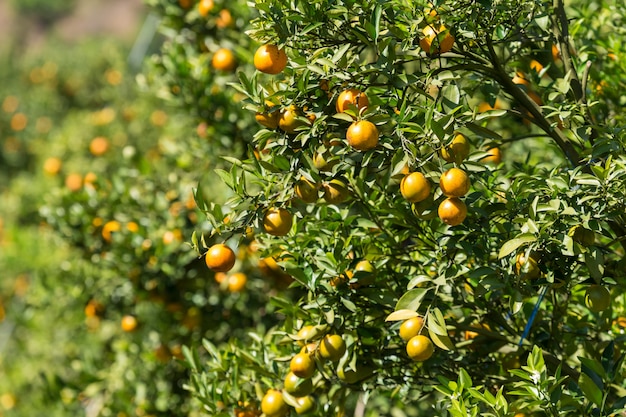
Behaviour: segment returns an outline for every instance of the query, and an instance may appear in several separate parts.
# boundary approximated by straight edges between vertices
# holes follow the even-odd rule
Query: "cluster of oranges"
[[[314,389],[313,379],[318,366],[324,366],[326,362],[338,363],[347,351],[345,342],[341,335],[335,334],[327,334],[319,338],[315,326],[304,326],[297,334],[298,342],[301,346],[301,350],[291,358],[289,365],[289,371],[284,379],[283,390],[271,389],[267,391],[261,402],[261,410],[267,417],[275,417],[284,416],[288,411],[288,405],[292,406],[299,415],[311,412],[315,407],[315,401],[311,394]],[[342,370],[337,370],[337,376],[342,379]]]
[[[470,186],[470,180],[468,174],[460,168],[454,167],[444,172],[440,177],[439,185],[442,192],[447,198],[440,203],[438,209],[438,215],[443,222],[451,226],[459,225],[464,221],[467,215],[467,206],[460,198],[468,193]],[[408,174],[401,180],[400,189],[402,196],[411,203],[420,203],[428,201],[431,194],[431,184],[422,172],[413,172]],[[463,134],[457,134],[449,145],[443,148],[440,153],[442,158],[447,162],[461,162],[469,155],[470,147],[468,140]]]
[[[405,320],[401,325],[399,331],[400,336],[406,343],[406,350],[407,354],[412,360],[421,362],[429,359],[434,354],[434,346],[431,340],[425,335],[421,334],[424,327],[424,322],[423,318],[418,316]]]

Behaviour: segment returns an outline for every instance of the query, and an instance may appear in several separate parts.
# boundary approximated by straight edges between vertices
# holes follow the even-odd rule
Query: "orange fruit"
[[[234,55],[230,49],[224,48],[219,48],[214,54],[211,62],[214,69],[222,71],[231,71],[235,69],[236,65],[236,61]]]
[[[290,364],[290,371],[295,375],[301,378],[306,379],[312,377],[315,371],[316,367],[315,362],[312,358],[310,354],[306,353],[298,353],[291,359]]]
[[[470,181],[466,172],[458,168],[451,168],[442,174],[439,183],[442,193],[448,197],[460,197],[465,195],[469,191],[470,185]]]
[[[467,208],[464,202],[459,199],[455,197],[453,198],[448,198],[441,203],[438,208],[438,215],[441,220],[445,223],[451,226],[455,226],[461,224],[465,219],[467,215]]]
[[[45,173],[46,174],[50,176],[54,176],[58,174],[60,171],[62,167],[62,162],[59,158],[53,157],[49,157],[51,158],[47,158],[44,162],[43,169]]]
[[[340,204],[346,201],[349,196],[349,191],[345,183],[341,180],[337,179],[334,179],[329,182],[323,185],[324,192],[323,196],[325,201],[330,204]]]
[[[284,383],[284,387],[287,392],[292,395],[296,397],[300,397],[305,396],[311,393],[313,389],[313,384],[311,379],[304,379],[297,376],[293,373],[289,372],[285,378]]]
[[[523,73],[518,71],[512,79],[513,83],[520,86],[524,86],[528,87],[530,86],[530,82],[528,81]]]
[[[205,259],[206,265],[215,272],[226,272],[233,268],[236,258],[234,251],[224,244],[215,244],[206,252]]]
[[[559,49],[556,44],[552,44],[551,49],[552,56],[554,61],[556,62],[560,60],[561,60],[561,54]]]
[[[244,290],[247,282],[247,275],[241,272],[232,274],[228,278],[228,290],[232,293],[236,292],[240,292]]]
[[[283,71],[287,65],[287,57],[284,49],[280,49],[275,45],[269,43],[258,48],[254,56],[254,65],[256,69],[264,73],[274,75]]]
[[[419,335],[424,326],[424,321],[422,317],[414,317],[404,321],[401,325],[399,331],[400,336],[403,340],[408,342],[409,340],[418,335]]]
[[[406,350],[408,355],[412,360],[417,361],[424,361],[429,359],[433,355],[434,351],[434,346],[430,339],[423,335],[418,335],[411,338],[407,343]]]
[[[400,189],[402,195],[408,202],[419,202],[427,199],[430,194],[431,186],[429,182],[421,172],[414,172],[407,175],[401,180]]]
[[[338,362],[342,358],[346,351],[346,345],[344,339],[339,335],[336,334],[332,335],[326,335],[320,342],[318,350],[319,355],[322,359],[329,360],[333,362]]]
[[[356,106],[358,113],[362,110],[367,108],[369,104],[368,98],[364,93],[357,89],[352,88],[343,91],[339,96],[336,102],[336,111],[341,114],[351,106]]]
[[[296,398],[296,402],[297,404],[295,408],[296,413],[299,415],[310,413],[315,407],[315,402],[312,396],[308,395],[303,397]]]
[[[292,105],[288,107],[281,110],[279,114],[278,121],[278,127],[285,132],[289,134],[294,134],[299,127],[304,125],[306,123],[304,121],[299,119],[298,117],[300,113],[296,106]]]
[[[230,27],[234,25],[234,20],[229,10],[225,9],[221,9],[215,21],[217,27],[221,29],[226,29],[224,28]]]
[[[101,156],[107,152],[109,148],[109,143],[107,139],[103,137],[96,137],[90,142],[89,149],[93,156]]]
[[[184,9],[188,9],[190,8],[192,4],[192,0],[178,0],[179,5]]]
[[[524,252],[520,252],[516,258],[515,270],[517,275],[524,279],[533,279],[537,278],[541,275],[541,271],[538,265],[539,261],[539,255],[535,252],[531,252],[528,258]]]
[[[280,417],[286,415],[288,411],[287,405],[284,401],[282,393],[280,391],[273,389],[269,389],[266,393],[263,398],[261,404],[261,411],[268,417]]]
[[[95,184],[97,180],[98,179],[96,174],[92,172],[88,172],[87,174],[86,172],[84,179],[84,183],[85,187],[95,188]]]
[[[456,134],[451,143],[440,150],[440,154],[443,159],[447,162],[453,162],[460,163],[468,157],[470,152],[470,143],[464,135],[460,134]]]
[[[328,152],[324,153],[316,152],[313,157],[313,166],[321,172],[328,172],[332,171],[332,169],[338,162],[337,160],[331,161],[329,163],[329,159],[333,156]]]
[[[318,192],[318,185],[315,183],[310,181],[304,177],[301,177],[296,183],[294,187],[294,191],[297,197],[301,200],[306,203],[313,203],[317,201],[319,197]]]
[[[93,299],[91,299],[87,304],[84,309],[84,312],[87,317],[96,317],[101,316],[104,312],[104,305],[97,301]]]
[[[28,119],[26,115],[22,113],[17,113],[12,116],[10,123],[11,129],[15,131],[20,131],[24,130],[27,126],[28,122]]]
[[[586,290],[585,297],[585,304],[591,311],[596,312],[600,312],[605,310],[610,307],[611,301],[611,296],[610,292],[606,287],[599,285],[592,285]]]
[[[228,277],[228,276],[226,273],[222,272],[216,272],[214,276],[215,281],[219,284],[220,284],[225,281]]]
[[[121,321],[121,325],[122,329],[126,332],[131,332],[133,331],[137,328],[138,324],[137,320],[134,316],[130,315],[124,315]]]
[[[214,8],[214,0],[201,0],[198,4],[198,10],[200,15],[204,17],[208,16],[209,12]]]
[[[271,208],[266,211],[263,220],[263,229],[269,234],[275,236],[285,236],[290,230],[293,223],[293,215],[287,210],[283,208]]]
[[[278,110],[275,110],[271,112],[257,112],[255,116],[256,121],[263,126],[269,129],[276,129],[279,125],[279,120],[281,115]]]
[[[379,132],[376,126],[372,122],[365,120],[360,120],[351,124],[347,131],[346,137],[350,146],[359,151],[366,151],[374,148],[378,145],[379,139]]]
[[[504,108],[503,107],[503,103],[500,99],[496,99],[496,100],[493,105],[493,106],[490,104],[486,102],[481,102],[478,106],[477,110],[479,113],[483,113],[487,111],[495,110]]]
[[[443,24],[437,29],[431,25],[427,25],[422,31],[424,36],[421,38],[419,43],[421,48],[428,54],[440,54],[448,52],[451,50],[455,40],[448,29]]]
[[[544,67],[541,63],[534,59],[530,61],[529,65],[530,69],[536,71],[534,72],[540,73],[544,68]]]
[[[104,224],[103,228],[101,232],[103,239],[107,242],[111,242],[112,240],[112,233],[115,232],[119,231],[121,228],[121,224],[117,221],[115,219]]]
[[[501,156],[501,152],[500,148],[494,147],[495,148],[491,148],[487,149],[488,155],[482,158],[481,161],[482,163],[496,165],[500,163],[502,159]]]

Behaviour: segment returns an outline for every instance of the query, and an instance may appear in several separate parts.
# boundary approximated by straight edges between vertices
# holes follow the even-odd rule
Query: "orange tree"
[[[0,165],[0,266],[5,274],[0,287],[1,378],[0,389],[0,412],[15,415],[76,415],[87,407],[105,415],[191,415],[197,408],[183,387],[189,372],[182,364],[184,346],[199,345],[204,336],[218,344],[231,337],[243,338],[250,329],[262,333],[278,320],[266,306],[267,296],[285,284],[285,277],[269,259],[259,271],[259,255],[250,239],[240,242],[233,269],[227,274],[212,273],[183,237],[212,230],[194,201],[193,190],[222,205],[231,194],[216,175],[200,173],[225,164],[217,158],[232,146],[214,139],[211,114],[203,119],[206,129],[197,129],[198,119],[141,92],[124,62],[127,50],[115,42],[93,41],[71,47],[50,41],[43,52],[31,55],[8,55],[2,70],[12,82],[3,84],[0,94]],[[216,113],[229,114],[228,107],[215,106]],[[225,91],[222,101],[236,107]],[[222,121],[215,130],[232,128]],[[192,130],[182,140],[178,132]]]
[[[622,48],[625,8],[612,2],[515,1],[290,1],[257,0],[252,23],[238,21],[238,29],[257,42],[242,42],[253,50],[239,51],[238,83],[231,83],[249,114],[235,113],[232,122],[241,125],[254,117],[259,122],[247,156],[227,159],[231,169],[217,172],[234,193],[224,205],[208,204],[201,193],[195,194],[213,229],[202,237],[216,242],[254,237],[263,254],[271,255],[305,293],[300,298],[278,295],[270,303],[280,311],[281,323],[270,331],[233,339],[228,346],[204,340],[204,350],[186,358],[193,372],[189,388],[213,415],[366,415],[613,415],[624,408],[623,355],[625,200],[622,74],[626,61]],[[213,49],[203,54],[187,37],[200,38],[214,23],[191,26],[208,8],[211,17],[239,3],[177,2],[160,1],[163,11],[186,23],[171,32],[170,64],[163,60],[161,79],[170,80],[170,92],[200,91],[184,103],[198,115],[213,103],[211,82],[224,86],[218,79],[203,78]],[[192,242],[201,255],[209,246],[196,235]]]

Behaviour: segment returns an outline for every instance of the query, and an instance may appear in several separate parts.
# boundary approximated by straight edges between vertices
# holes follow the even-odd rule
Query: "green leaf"
[[[385,321],[401,321],[409,319],[418,316],[417,312],[412,310],[402,309],[403,310],[398,310],[388,315]]]
[[[585,263],[587,267],[592,278],[598,282],[601,280],[604,274],[604,258],[599,248],[594,247],[585,253]]]
[[[437,334],[436,332],[432,331],[429,326],[429,335],[434,344],[440,348],[447,351],[454,349],[454,345],[449,337],[446,335]]]
[[[583,392],[586,398],[598,406],[600,406],[602,402],[602,392],[600,388],[596,384],[587,374],[581,372],[578,384],[580,388]]]
[[[536,241],[536,236],[530,233],[526,233],[517,236],[517,237],[510,240],[504,243],[499,251],[498,258],[501,259],[514,251],[524,244]]]
[[[429,331],[433,332],[439,335],[447,336],[447,332],[445,320],[441,312],[438,308],[433,308],[428,315],[428,325]]]
[[[402,309],[417,311],[419,308],[422,300],[426,294],[430,290],[427,288],[417,288],[408,291],[399,299],[395,307],[395,310],[404,310]]]

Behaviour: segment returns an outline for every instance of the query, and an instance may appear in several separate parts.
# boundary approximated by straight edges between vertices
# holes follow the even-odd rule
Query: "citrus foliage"
[[[624,141],[620,72],[626,64],[621,46],[624,7],[608,2],[593,5],[535,1],[489,3],[456,1],[332,1],[285,2],[257,0],[251,25],[242,27],[253,41],[240,41],[250,49],[239,54],[236,91],[247,98],[240,104],[260,121],[253,139],[254,151],[239,159],[228,158],[232,168],[219,174],[234,193],[225,206],[207,206],[207,218],[224,237],[249,235],[251,227],[264,253],[279,254],[279,263],[307,293],[301,299],[273,298],[285,319],[274,331],[252,337],[252,344],[234,340],[228,349],[204,342],[211,358],[207,366],[193,359],[193,391],[213,414],[243,401],[258,409],[267,392],[273,398],[290,369],[288,363],[300,350],[300,329],[314,325],[315,336],[305,337],[304,353],[315,357],[316,371],[312,377],[317,414],[348,413],[365,405],[365,415],[417,413],[404,405],[414,400],[454,415],[492,411],[496,415],[513,415],[516,411],[552,415],[609,414],[623,407],[621,389],[608,383],[621,371],[622,358],[613,347],[624,343],[620,332],[611,327],[613,320],[623,313]],[[434,354],[415,340],[408,349],[397,333],[402,320],[417,316],[425,318],[421,334],[435,345]],[[340,334],[348,347],[338,364],[320,357],[319,340],[326,334]],[[288,65],[275,68],[248,58],[258,45],[286,51]],[[173,44],[194,45],[184,37],[197,37],[195,11],[183,11],[186,24],[170,40]],[[294,222],[279,233],[266,226],[267,212],[290,211]],[[584,296],[589,285],[599,285],[611,293],[610,305]],[[403,193],[402,179],[420,172],[428,182]],[[486,386],[486,394],[463,396],[449,382],[460,378],[459,387]],[[546,395],[526,390],[524,381],[541,382]],[[295,410],[299,403],[284,384],[283,400]],[[353,270],[364,259],[373,266],[369,272]],[[214,13],[238,5],[215,3]],[[189,63],[210,57],[200,49]],[[177,71],[178,83],[195,80]],[[221,222],[224,210],[230,212],[227,224]],[[512,372],[528,359],[531,366]],[[282,406],[268,413],[283,415]]]

